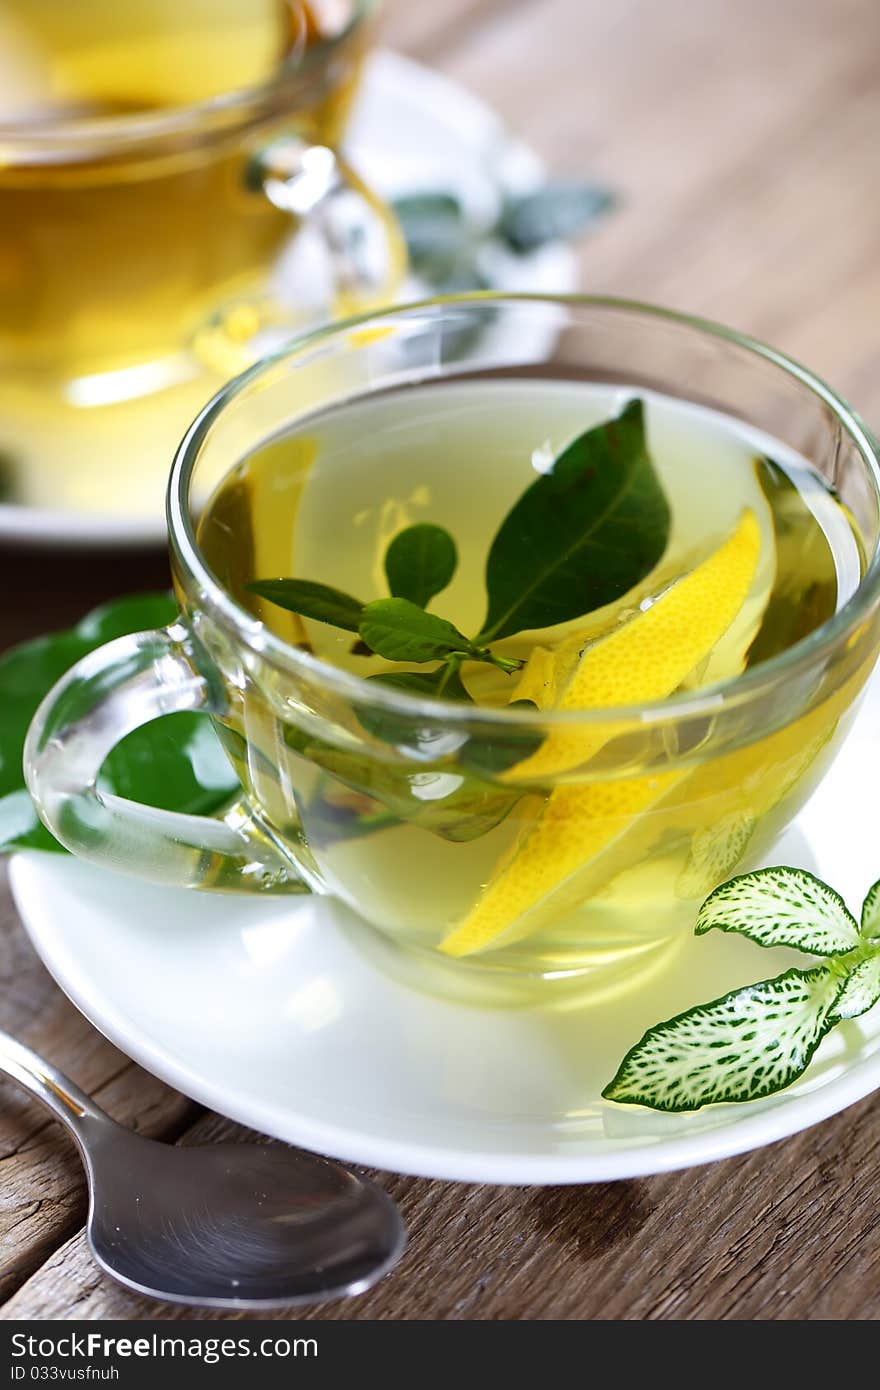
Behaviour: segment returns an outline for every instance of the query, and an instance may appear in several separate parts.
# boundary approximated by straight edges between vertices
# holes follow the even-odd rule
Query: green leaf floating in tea
[[[716,1000],[692,1008],[649,1029],[624,1058],[616,1075],[602,1093],[606,1099],[677,1113],[695,1110],[707,1104],[754,1101],[782,1090],[803,1074],[823,1037],[838,1023],[862,1014],[880,1001],[880,942],[872,933],[880,882],[871,889],[863,905],[861,931],[838,893],[806,871],[781,865],[742,875],[721,885],[705,901],[697,918],[696,935],[715,929],[742,934],[764,947],[787,946],[827,958],[825,964],[807,970],[791,969],[774,978],[735,990]]]
[[[427,523],[419,523],[406,528],[395,536],[386,552],[384,566],[390,592],[393,597],[404,598],[423,608],[450,583],[457,565],[457,552],[454,540],[444,528]]]
[[[353,632],[358,632],[364,608],[362,603],[349,595],[330,586],[311,581],[287,578],[262,580],[248,585],[250,591],[288,611]]]
[[[120,636],[167,624],[177,617],[178,608],[171,594],[139,594],[108,603],[88,614],[74,629],[41,637],[12,649],[0,657],[0,850],[31,848],[59,850],[63,849],[40,822],[23,781],[22,751],[27,729],[40,701],[58,679],[85,654]],[[101,785],[105,790],[161,808],[195,814],[210,814],[227,804],[240,787],[205,714],[177,713],[135,730],[111,751],[102,770]]]
[[[249,591],[303,616],[357,632],[368,650],[390,661],[416,663],[436,661],[458,665],[464,660],[490,663],[513,673],[523,662],[493,653],[486,644],[528,629],[547,628],[590,613],[634,588],[661,559],[669,536],[669,507],[648,452],[642,402],[636,398],[625,407],[619,417],[583,432],[562,451],[550,469],[527,488],[501,525],[490,548],[486,568],[488,615],[481,633],[470,639],[442,617],[424,612],[426,605],[448,585],[456,569],[457,553],[454,540],[445,529],[427,522],[407,527],[391,540],[383,564],[392,597],[365,604],[330,587],[299,578],[261,579],[248,585]]]
[[[309,739],[295,726],[289,726],[284,735],[288,746],[324,772],[302,811],[310,840],[325,845],[404,822],[456,843],[479,838],[505,819],[520,795],[482,775],[451,755],[423,762],[379,760],[371,751],[339,747],[321,739]],[[361,717],[368,730],[383,741],[403,745],[414,736],[412,722],[405,724],[401,715],[376,707]]]
[[[448,664],[429,672],[388,672],[380,673],[368,678],[393,688],[431,699],[444,698],[450,700],[473,703],[472,699],[461,679],[458,667]]]
[[[431,671],[395,671],[379,673],[368,678],[372,682],[427,699],[443,699],[472,704],[472,699],[461,679],[458,667],[453,663],[442,665]],[[367,731],[377,738],[390,743],[406,745],[412,736],[413,718],[381,705],[364,705],[358,712],[359,721]]]
[[[309,748],[307,755],[337,781],[369,798],[360,812],[366,819],[366,829],[383,808],[394,815],[397,821],[418,827],[453,842],[465,842],[477,839],[500,823],[508,814],[518,798],[507,788],[475,776],[463,776],[460,769],[451,760],[420,768],[411,766],[404,768],[384,763],[369,755],[325,746],[319,749]],[[317,803],[333,803],[332,787],[324,786],[310,804],[305,816],[310,834]]]
[[[670,508],[655,472],[646,443],[643,402],[634,399],[616,419],[581,434],[525,492],[503,522],[491,546],[485,571],[489,611],[477,641],[493,641],[521,631],[550,627],[584,615],[615,600],[639,583],[661,558],[668,543]]]
[[[455,662],[456,666],[465,658],[495,665],[509,674],[521,668],[523,661],[500,657],[466,638],[452,623],[426,611],[406,598],[379,599],[365,606],[359,628],[360,638],[372,652],[390,661],[424,663],[434,661]],[[442,695],[442,681],[437,687],[437,694]]]
[[[359,644],[353,649],[404,665],[435,665],[431,672],[389,671],[372,677],[400,690],[428,698],[473,702],[460,672],[465,663],[489,664],[510,675],[524,666],[521,658],[504,656],[486,644],[528,628],[548,627],[587,614],[639,584],[666,549],[670,511],[648,453],[642,402],[634,399],[617,418],[583,432],[559,454],[551,469],[528,487],[502,523],[490,549],[486,572],[490,614],[483,634],[471,639],[444,617],[424,610],[454,577],[458,556],[454,539],[446,529],[428,522],[405,527],[392,538],[384,558],[384,571],[392,597],[366,602],[301,578],[257,580],[249,590],[299,615],[359,633]],[[374,807],[380,803],[402,819],[449,838],[471,838],[498,823],[520,796],[513,788],[491,788],[492,778],[534,753],[541,741],[540,733],[511,724],[510,729],[488,737],[465,733],[456,762],[438,769],[425,767],[418,775],[458,776],[454,789],[435,800],[415,794],[403,768],[387,768],[380,776],[352,755],[336,756],[329,744],[309,741],[306,749],[299,731],[291,729],[290,744],[350,789],[373,799],[365,810],[364,831],[379,824]],[[419,727],[411,714],[366,704],[357,711],[361,725],[375,738],[404,747],[431,743],[431,729]],[[343,800],[344,818],[330,816],[327,827],[344,823],[346,835],[355,832],[349,801]]]
[[[426,612],[415,603],[405,598],[390,598],[377,600],[365,606],[358,630],[362,639],[373,652],[391,661],[423,663],[446,659],[454,654],[463,655],[468,653],[471,645],[468,639],[451,623],[440,617]]]

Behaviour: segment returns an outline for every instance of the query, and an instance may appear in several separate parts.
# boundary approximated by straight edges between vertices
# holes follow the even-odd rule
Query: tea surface
[[[37,121],[67,115],[112,114],[186,105],[267,80],[305,29],[302,4],[278,0],[133,0],[79,0],[72,6],[39,0],[0,0],[0,121]]]
[[[567,734],[539,731],[534,744],[490,769],[465,754],[388,767],[387,754],[322,744],[282,715],[277,701],[256,691],[223,726],[236,768],[272,822],[286,834],[300,820],[324,880],[370,919],[414,942],[490,964],[547,973],[618,963],[657,949],[686,910],[741,860],[765,847],[824,770],[844,698],[808,702],[793,723],[736,751],[713,756],[711,727],[696,750],[670,748],[667,770],[634,725]],[[629,389],[564,382],[495,380],[410,388],[338,409],[255,451],[223,483],[201,518],[199,544],[222,584],[280,637],[360,676],[431,670],[425,663],[392,663],[370,652],[348,631],[289,612],[248,590],[252,582],[286,575],[330,585],[367,603],[389,594],[382,558],[395,535],[418,521],[445,527],[458,545],[458,569],[428,608],[467,634],[478,633],[486,615],[486,555],[501,521],[538,475],[548,472],[573,438],[619,414],[634,393]],[[632,704],[731,678],[785,650],[830,617],[860,581],[862,549],[847,514],[814,471],[787,449],[718,414],[670,398],[644,394],[649,452],[670,511],[668,538],[659,562],[620,599],[558,625],[507,635],[491,649],[523,667],[514,673],[465,660],[459,674],[473,704],[497,707],[522,699],[548,711]],[[618,699],[598,699],[601,688],[621,693]]]
[[[574,436],[616,414],[633,391],[568,383],[494,382],[411,389],[343,409],[257,451],[226,481],[201,520],[200,543],[221,581],[279,635],[295,641],[299,620],[247,592],[248,583],[263,576],[295,575],[322,582],[369,600],[388,594],[382,559],[393,536],[412,523],[431,522],[447,528],[458,544],[458,566],[452,581],[430,607],[466,632],[478,630],[486,608],[485,559],[495,530],[519,496]],[[764,613],[758,642],[762,660],[776,653],[831,615],[838,603],[838,578],[845,598],[861,577],[858,550],[849,522],[816,473],[780,445],[744,431],[717,414],[646,393],[647,432],[653,462],[672,510],[671,531],[660,571],[664,579],[681,573],[727,535],[745,506],[754,509],[763,535],[762,554],[743,621],[760,609]],[[365,676],[387,663],[352,654],[348,635],[324,624],[306,622],[308,640],[316,654]],[[551,633],[538,632],[509,643],[519,655],[551,636],[555,642],[584,625],[580,618]],[[800,627],[780,626],[782,594],[787,612],[801,610]],[[601,627],[611,615],[604,613],[589,620]],[[714,677],[711,664],[700,676],[704,684]]]

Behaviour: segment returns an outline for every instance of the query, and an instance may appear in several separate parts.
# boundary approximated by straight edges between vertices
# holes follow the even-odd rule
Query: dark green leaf
[[[247,586],[248,590],[288,611],[353,632],[358,632],[364,606],[359,600],[330,586],[311,581],[292,578],[279,578],[252,582]]]
[[[154,721],[131,733],[110,752],[100,778],[101,789],[151,806],[198,815],[209,815],[229,803],[232,796],[240,791],[240,784],[216,738],[209,716],[189,713],[175,713]]]
[[[388,672],[370,677],[369,681],[374,681],[409,694],[426,698],[472,702],[453,663],[430,672]],[[383,707],[365,705],[358,708],[358,718],[363,727],[376,738],[392,744],[407,745],[424,744],[426,731],[414,715]]]
[[[462,681],[458,663],[453,660],[433,674],[438,677],[433,693],[435,698],[467,703],[473,703],[472,698]]]
[[[542,731],[528,727],[505,723],[497,726],[490,735],[471,737],[459,753],[460,761],[470,767],[489,773],[501,773],[534,753],[544,740]],[[513,701],[507,708],[512,710],[518,708],[536,709],[531,700]]]
[[[422,609],[405,598],[390,598],[373,601],[364,608],[359,629],[360,635],[373,652],[389,660],[419,663],[440,660],[455,652],[468,653],[472,644],[451,623]]]
[[[21,762],[24,737],[37,706],[54,683],[82,656],[116,637],[166,624],[177,615],[177,606],[170,594],[145,594],[117,600],[90,613],[75,629],[42,637],[10,650],[0,658],[0,849],[33,848],[61,850],[59,845],[40,822],[24,786]],[[239,785],[205,715],[178,713],[135,730],[111,752],[100,777],[103,789],[158,807],[197,814],[210,814],[229,801]]]
[[[403,691],[429,698],[444,698],[452,700],[471,702],[471,698],[463,684],[459,672],[453,668],[440,667],[430,672],[387,672],[370,677],[369,679]]]
[[[373,829],[383,810],[396,820],[423,829],[449,841],[466,842],[482,836],[505,818],[521,794],[517,790],[496,785],[464,772],[452,763],[419,767],[412,764],[394,764],[383,762],[367,753],[321,746],[310,748],[307,756],[332,776],[319,790],[314,800],[319,804],[303,807],[304,828],[308,837],[312,813],[320,812],[322,826],[328,826],[327,800],[333,800],[332,785],[333,780],[363,795],[365,800],[357,813],[365,819],[365,833]],[[346,838],[350,837],[355,827],[346,825]]]
[[[316,843],[326,844],[370,833],[394,823],[408,823],[456,843],[478,838],[504,819],[521,794],[518,790],[493,784],[449,755],[433,761],[385,761],[367,749],[340,749],[325,741],[312,739],[296,726],[286,726],[284,736],[287,746],[325,772],[310,803],[302,809],[306,833]],[[359,721],[375,736],[388,743],[428,749],[439,731],[425,728],[415,717],[374,707],[358,709]],[[448,677],[448,698],[471,701],[455,669],[450,675],[442,668],[432,672],[395,672],[369,678],[413,694],[437,697],[439,680]],[[346,789],[364,800],[345,794]]]
[[[660,559],[667,545],[670,511],[647,449],[642,401],[633,399],[617,418],[583,433],[558,456],[551,471],[539,477],[518,500],[502,524],[492,544],[487,563],[488,615],[478,642],[500,638],[521,631],[552,626],[579,617],[617,599],[641,581]]]
[[[309,755],[312,748],[316,743],[315,737],[299,724],[288,723],[283,726],[283,737],[285,745],[293,751],[305,757]]]
[[[457,565],[457,550],[452,536],[442,527],[428,523],[417,523],[398,533],[390,543],[385,556],[385,570],[391,594],[425,608],[433,597],[447,587],[453,576]]]
[[[500,234],[515,251],[525,254],[553,240],[570,240],[580,234],[612,206],[614,198],[608,189],[574,182],[558,181],[522,195],[509,198],[503,211],[499,226]]]

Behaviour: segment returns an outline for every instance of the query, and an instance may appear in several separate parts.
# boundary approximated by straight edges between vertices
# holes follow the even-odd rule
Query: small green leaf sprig
[[[458,668],[464,660],[490,663],[509,675],[522,667],[523,661],[497,655],[479,639],[469,639],[447,620],[427,611],[427,604],[450,583],[457,565],[457,551],[453,537],[442,527],[428,523],[417,523],[398,533],[389,546],[384,565],[391,596],[365,603],[333,587],[311,581],[291,578],[257,581],[247,586],[251,592],[287,610],[358,634],[358,649],[394,662],[421,664],[438,661],[441,665],[428,681],[418,681],[413,690],[456,697]]]
[[[863,1014],[880,1000],[880,880],[866,894],[858,924],[838,893],[806,870],[778,865],[738,876],[721,885],[702,904],[694,931],[698,937],[713,929],[744,935],[762,947],[790,947],[824,959],[824,963],[808,969],[793,968],[776,977],[737,989],[711,1002],[697,1006],[652,1027],[625,1056],[615,1076],[602,1093],[606,1099],[673,1113],[694,1111],[708,1104],[755,1101],[783,1090],[804,1073],[822,1039],[839,1023]]]
[[[497,219],[487,227],[474,227],[458,197],[448,190],[425,190],[402,195],[391,203],[406,241],[412,271],[433,289],[443,293],[492,288],[491,254],[496,247],[516,255],[529,255],[552,242],[572,240],[581,235],[614,206],[614,196],[607,188],[573,179],[556,179],[524,192],[502,194]]]
[[[335,626],[356,636],[351,652],[407,665],[367,677],[408,694],[473,704],[460,672],[465,661],[485,662],[509,674],[523,666],[520,660],[503,656],[489,644],[519,632],[551,626],[583,615],[623,595],[642,580],[662,556],[668,540],[670,509],[649,453],[642,400],[633,399],[617,417],[583,432],[529,485],[499,526],[486,559],[487,610],[480,632],[471,639],[448,620],[426,609],[452,580],[459,560],[455,541],[445,528],[426,522],[408,526],[393,538],[383,559],[390,596],[367,603],[324,584],[294,577],[258,579],[248,586],[252,593],[302,617]],[[493,781],[493,776],[526,757],[543,741],[541,731],[516,726],[487,740],[473,731],[454,753],[437,760],[434,732],[416,726],[409,715],[363,701],[356,710],[358,721],[373,738],[410,750],[423,740],[434,771],[454,773],[442,798],[422,798],[404,768],[373,757],[370,749],[340,749],[291,725],[284,734],[288,746],[323,769],[325,777],[308,812],[312,838],[317,821],[327,839],[368,833],[401,820],[450,840],[464,841],[486,833],[507,816],[521,793]],[[370,799],[366,811],[352,811],[347,798],[336,808],[338,784]],[[425,752],[419,747],[420,771],[425,772]]]
[[[555,459],[552,467],[528,486],[502,522],[490,546],[486,563],[487,614],[480,632],[472,638],[426,607],[451,582],[458,562],[455,540],[443,527],[425,522],[406,527],[390,543],[383,562],[391,597],[365,602],[330,586],[299,577],[261,578],[247,585],[250,592],[302,617],[330,624],[358,635],[355,650],[408,664],[440,663],[431,673],[386,673],[373,677],[419,693],[469,700],[458,673],[464,661],[489,663],[509,675],[522,667],[523,661],[498,654],[490,644],[523,631],[546,628],[578,618],[622,596],[644,579],[665,552],[670,526],[669,504],[656,474],[647,445],[643,401],[634,398],[617,417],[579,434]]]

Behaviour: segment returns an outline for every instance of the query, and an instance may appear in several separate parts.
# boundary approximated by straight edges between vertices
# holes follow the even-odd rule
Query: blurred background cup
[[[27,506],[124,516],[159,516],[170,450],[191,416],[223,381],[264,351],[317,320],[379,303],[392,295],[406,264],[394,219],[337,152],[372,31],[376,0],[82,0],[0,0],[0,498]]]

